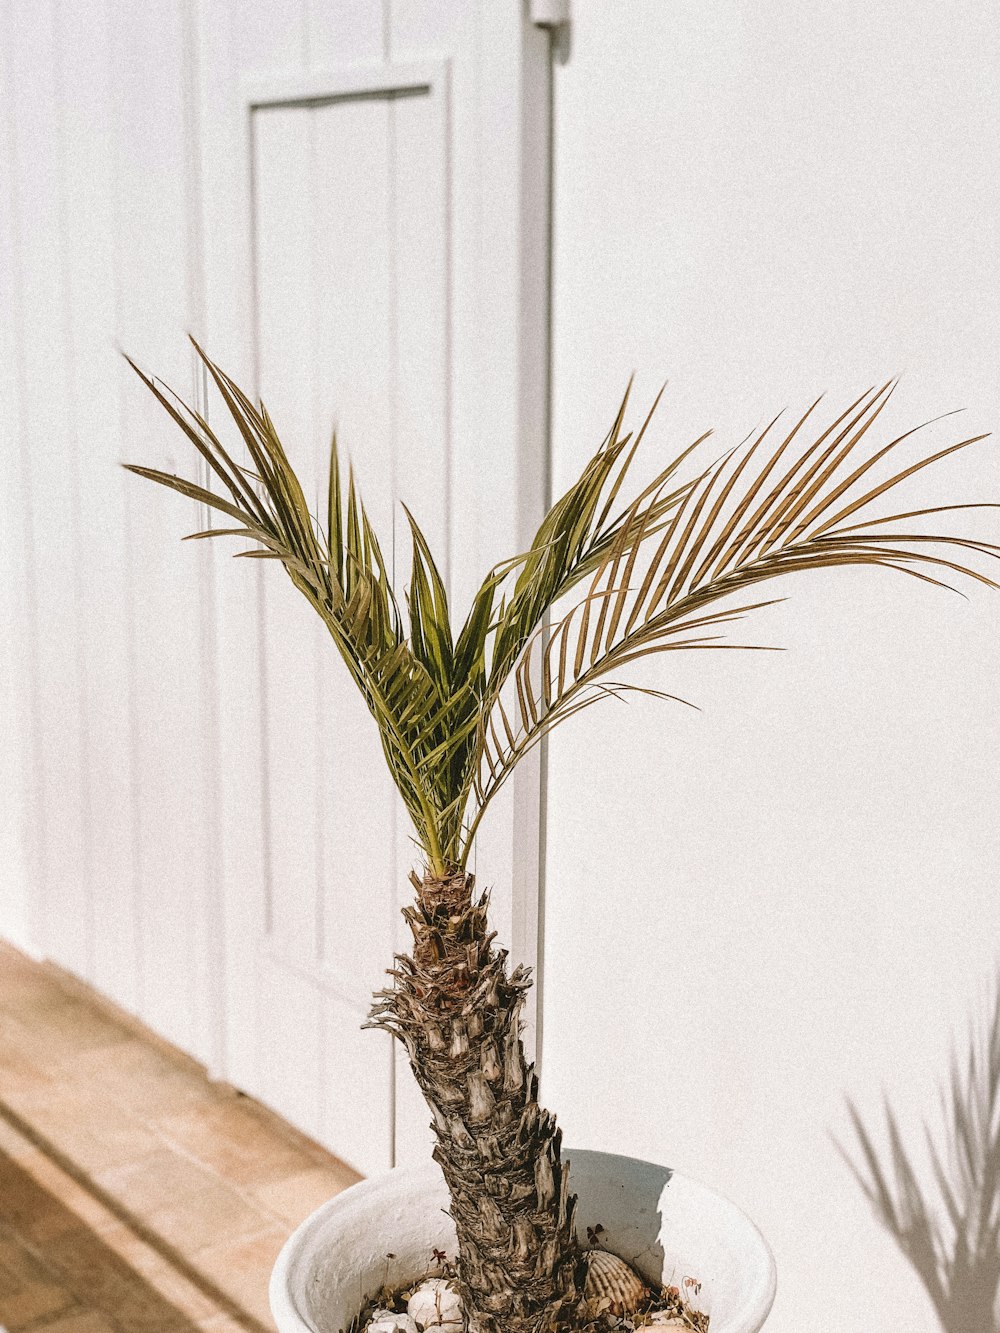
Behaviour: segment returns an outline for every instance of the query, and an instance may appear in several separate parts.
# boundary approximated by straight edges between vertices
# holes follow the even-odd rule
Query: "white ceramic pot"
[[[572,1189],[579,1197],[577,1223],[582,1237],[588,1226],[602,1225],[601,1245],[633,1263],[648,1281],[677,1286],[697,1307],[710,1315],[710,1333],[758,1333],[771,1309],[777,1281],[771,1250],[751,1221],[730,1202],[694,1181],[655,1164],[602,1152],[565,1150],[564,1157],[570,1161]],[[281,1251],[270,1279],[270,1302],[279,1333],[342,1333],[370,1296],[387,1283],[402,1285],[433,1269],[433,1248],[456,1256],[456,1238],[443,1177],[435,1163],[425,1167],[397,1169],[355,1185],[320,1207],[295,1231]]]

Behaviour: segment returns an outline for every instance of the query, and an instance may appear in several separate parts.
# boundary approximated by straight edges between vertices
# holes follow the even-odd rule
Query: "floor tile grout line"
[[[252,1185],[233,1180],[223,1172],[207,1163],[185,1144],[151,1122],[142,1121],[143,1125],[157,1138],[162,1146],[126,1165],[141,1165],[144,1158],[164,1149],[181,1159],[196,1167],[210,1179],[224,1184],[244,1203],[263,1215],[262,1221],[285,1228],[291,1225],[290,1219],[276,1210],[257,1195]],[[234,1244],[259,1237],[267,1231],[267,1226],[263,1226],[233,1242]],[[311,1166],[303,1164],[302,1171],[325,1169],[321,1164]],[[97,1188],[102,1188],[96,1181]]]
[[[202,1273],[180,1252],[104,1189],[86,1172],[0,1098],[0,1115],[14,1130],[35,1147],[53,1164],[86,1192],[190,1283],[217,1305],[220,1310],[238,1323],[249,1333],[269,1333],[268,1327],[243,1308],[231,1297]]]
[[[93,1171],[95,1188],[103,1188],[99,1178],[133,1166],[140,1166],[145,1159],[164,1151],[194,1167],[204,1175],[206,1183],[221,1183],[266,1222],[281,1228],[295,1227],[296,1220],[269,1203],[261,1192],[283,1182],[264,1179],[258,1182],[233,1179],[222,1169],[214,1165],[170,1130],[169,1121],[146,1120],[132,1110],[133,1119],[157,1146],[127,1162]],[[331,1196],[355,1182],[341,1178],[346,1169],[339,1159],[329,1160],[325,1149],[313,1152],[274,1129],[268,1120],[255,1114],[255,1105],[251,1099],[240,1097],[239,1105],[245,1102],[247,1113],[256,1127],[273,1137],[274,1141],[301,1157],[301,1164],[285,1175],[284,1180],[315,1172],[331,1175]],[[229,1103],[228,1095],[224,1095],[211,1105],[227,1107]],[[253,1233],[256,1237],[265,1228],[258,1228]]]
[[[197,1152],[172,1135],[167,1127],[161,1127],[150,1122],[143,1122],[149,1126],[154,1134],[176,1154],[228,1185],[246,1203],[266,1213],[280,1226],[288,1227],[290,1220],[268,1204],[255,1193],[255,1186],[246,1182],[235,1181],[197,1156]],[[290,1139],[278,1134],[261,1118],[254,1113],[252,1099],[244,1098],[249,1113],[257,1125],[266,1131],[274,1133],[275,1137],[294,1151],[301,1152],[304,1159],[301,1170],[292,1173],[296,1175],[313,1170],[334,1170],[326,1163],[308,1155],[304,1149]],[[260,1188],[266,1187],[266,1182],[262,1182]]]

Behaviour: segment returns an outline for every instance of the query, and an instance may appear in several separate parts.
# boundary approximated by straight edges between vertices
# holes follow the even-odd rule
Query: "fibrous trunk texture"
[[[569,1194],[569,1167],[560,1160],[561,1134],[552,1115],[537,1104],[537,1078],[523,1055],[519,1017],[530,976],[521,966],[508,975],[506,950],[495,949],[487,921],[488,894],[474,900],[474,877],[458,871],[444,878],[413,877],[418,903],[404,911],[414,939],[412,956],[397,955],[393,988],[377,994],[372,1023],[390,1031],[405,1044],[413,1071],[432,1113],[437,1142],[433,1154],[442,1168],[449,1189],[459,1245],[459,1284],[476,1333],[539,1333],[574,1321],[582,1293],[582,1259],[574,1230],[575,1197]]]

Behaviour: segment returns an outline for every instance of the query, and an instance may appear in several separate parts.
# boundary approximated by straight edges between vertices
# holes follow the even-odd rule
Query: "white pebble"
[[[431,1278],[420,1283],[413,1292],[407,1304],[407,1313],[420,1330],[435,1330],[439,1333],[464,1333],[465,1325],[464,1311],[460,1296],[447,1279]]]
[[[418,1333],[417,1326],[409,1314],[398,1313],[386,1310],[379,1309],[374,1311],[371,1320],[367,1326],[366,1333]]]

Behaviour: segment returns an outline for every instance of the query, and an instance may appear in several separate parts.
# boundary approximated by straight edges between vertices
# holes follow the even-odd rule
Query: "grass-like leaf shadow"
[[[908,1149],[889,1101],[885,1105],[888,1146],[880,1151],[853,1103],[847,1102],[858,1143],[854,1156],[836,1144],[880,1220],[897,1242],[928,1291],[945,1333],[1000,1333],[1000,1017],[1000,986],[995,983],[986,1018],[970,1025],[967,1050],[953,1047],[948,1080],[941,1088],[942,1126],[935,1133],[924,1125],[928,1165],[916,1166],[913,1148]]]

